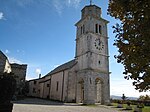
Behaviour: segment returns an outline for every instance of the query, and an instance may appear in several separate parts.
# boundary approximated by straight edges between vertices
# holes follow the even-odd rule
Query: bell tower
[[[86,6],[81,10],[82,14],[81,15],[81,19],[74,25],[77,27],[76,38],[76,55],[75,57],[78,62],[77,73],[77,94],[76,98],[77,102],[82,102],[86,104],[90,104],[99,103],[104,104],[109,103],[110,94],[109,81],[109,63],[108,46],[108,42],[107,27],[108,21],[102,18],[101,14],[101,8],[95,5],[91,5],[93,4],[91,2],[90,5]]]

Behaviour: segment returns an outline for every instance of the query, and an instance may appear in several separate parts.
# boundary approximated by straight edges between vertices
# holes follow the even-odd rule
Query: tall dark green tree
[[[113,26],[115,35],[115,40],[114,44],[118,49],[119,54],[114,56],[116,58],[118,63],[120,63],[124,65],[124,70],[123,74],[124,74],[126,79],[131,79],[133,80],[133,84],[137,90],[142,91],[150,91],[150,0],[109,0],[108,13],[109,15],[118,19],[122,22],[117,24]]]

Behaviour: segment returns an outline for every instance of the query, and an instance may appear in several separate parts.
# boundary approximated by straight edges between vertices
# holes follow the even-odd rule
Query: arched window
[[[83,29],[81,25],[81,27],[81,33],[82,35],[82,31]]]
[[[101,34],[102,33],[101,30],[101,25],[99,25],[99,33]]]
[[[83,24],[83,35],[85,32],[85,28]]]
[[[95,33],[98,33],[98,24],[95,24]]]

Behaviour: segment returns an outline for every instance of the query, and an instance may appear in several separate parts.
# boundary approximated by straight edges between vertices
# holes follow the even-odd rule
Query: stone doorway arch
[[[100,103],[101,105],[102,102],[103,90],[102,91],[103,87],[102,89],[103,82],[100,78],[96,78],[95,81],[95,101],[96,103]]]

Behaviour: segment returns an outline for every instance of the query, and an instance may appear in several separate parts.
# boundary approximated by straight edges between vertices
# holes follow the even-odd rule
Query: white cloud
[[[54,69],[58,67],[59,66],[61,65],[54,65],[53,67]]]
[[[75,8],[78,8],[81,2],[81,0],[66,0],[66,4],[69,6],[71,6]]]
[[[150,92],[140,92],[137,90],[134,89],[136,88],[132,85],[132,81],[131,80],[127,80],[123,79],[125,80],[115,79],[117,80],[111,80],[110,87],[110,93],[111,95],[115,95],[122,96],[122,94],[125,94],[125,96],[130,97],[140,97],[138,96],[143,95],[150,94]]]
[[[17,50],[17,53],[21,52],[19,51],[21,50]]]
[[[3,12],[0,12],[0,20],[3,19],[4,19],[4,15]]]
[[[13,57],[8,57],[9,62],[12,63],[22,64],[23,63],[19,60]]]
[[[7,48],[5,51],[6,54],[9,54],[10,52]]]
[[[36,78],[28,75],[26,75],[26,80],[31,80]]]
[[[24,7],[31,4],[39,4],[47,6],[51,8],[52,4],[53,6],[59,15],[61,15],[63,11],[63,10],[65,7],[69,7],[78,8],[81,2],[81,0],[11,0],[19,6],[22,7]]]
[[[25,51],[23,50],[18,50],[20,49],[16,50],[17,53],[23,55],[25,55]]]
[[[59,1],[61,0],[53,0],[53,4],[56,9],[56,11],[57,11],[59,15],[61,15],[63,8],[63,4]]]
[[[41,72],[41,69],[39,68],[38,67],[35,71],[37,75],[38,73],[38,76]]]
[[[78,8],[81,2],[81,0],[64,0],[66,1],[58,0],[53,0],[53,4],[55,8],[59,15],[60,14],[61,14],[63,10],[65,7],[69,7]]]
[[[32,3],[34,3],[34,1],[36,2],[38,0],[12,0],[14,2],[18,5],[22,7],[23,7]]]

